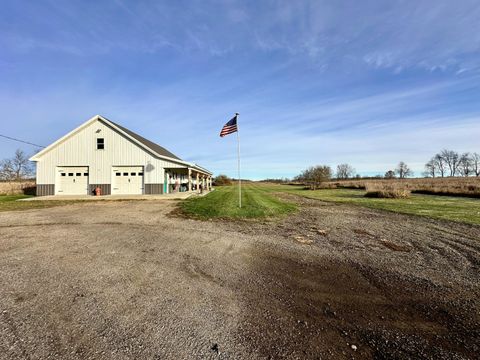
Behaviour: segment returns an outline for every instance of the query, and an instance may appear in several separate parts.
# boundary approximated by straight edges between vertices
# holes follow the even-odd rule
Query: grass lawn
[[[238,187],[234,185],[218,187],[212,192],[205,196],[192,198],[186,200],[181,203],[182,210],[188,215],[204,219],[213,218],[234,218],[238,219],[243,218],[262,218],[278,216],[294,211],[296,208],[295,204],[282,201],[274,197],[270,188],[257,184],[245,184],[242,188],[242,208],[238,208]]]
[[[347,189],[325,189],[313,191],[305,190],[301,187],[282,185],[248,183],[242,186],[242,209],[238,208],[238,186],[217,187],[215,191],[203,197],[188,199],[181,204],[183,210],[186,214],[203,219],[214,218],[255,218],[270,217],[289,213],[296,209],[295,205],[275,198],[274,193],[285,192],[297,195],[329,202],[346,203],[376,209],[408,214],[480,225],[480,199],[457,197],[413,194],[407,199],[384,199],[364,197],[366,191]]]
[[[282,185],[264,185],[271,191],[283,191],[310,198],[339,203],[347,203],[377,209],[441,219],[480,225],[480,199],[460,197],[412,194],[411,197],[404,199],[392,199],[370,198],[364,197],[365,191],[361,190],[345,189],[325,189],[312,191],[297,187]]]
[[[72,201],[15,201],[17,200],[32,197],[31,195],[0,195],[0,211],[7,211],[24,210],[44,208],[62,205],[72,203]]]

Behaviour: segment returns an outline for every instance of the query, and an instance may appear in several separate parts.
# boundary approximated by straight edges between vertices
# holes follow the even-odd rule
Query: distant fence
[[[36,186],[35,181],[13,181],[11,182],[0,182],[0,195],[15,195],[20,194],[35,195],[35,190]]]

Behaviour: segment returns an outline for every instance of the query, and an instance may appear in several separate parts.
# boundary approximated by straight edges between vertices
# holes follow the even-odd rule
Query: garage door
[[[143,194],[143,184],[144,174],[142,166],[131,166],[129,167],[124,166],[120,167],[112,167],[112,194]]]
[[[88,167],[58,167],[57,170],[56,184],[55,189],[57,190],[54,192],[58,195],[84,195],[88,194],[89,174]]]

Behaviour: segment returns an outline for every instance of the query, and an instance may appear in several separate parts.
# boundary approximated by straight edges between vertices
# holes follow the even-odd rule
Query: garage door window
[[[117,176],[121,176],[121,173],[120,172],[116,172],[115,176],[116,175]]]
[[[74,176],[74,174],[72,173],[68,173],[68,176]]]

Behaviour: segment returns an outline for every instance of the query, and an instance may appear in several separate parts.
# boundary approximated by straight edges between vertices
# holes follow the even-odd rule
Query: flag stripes
[[[237,124],[237,116],[236,114],[233,118],[224,125],[220,133],[220,137],[223,137],[230,134],[234,133],[238,131]]]

